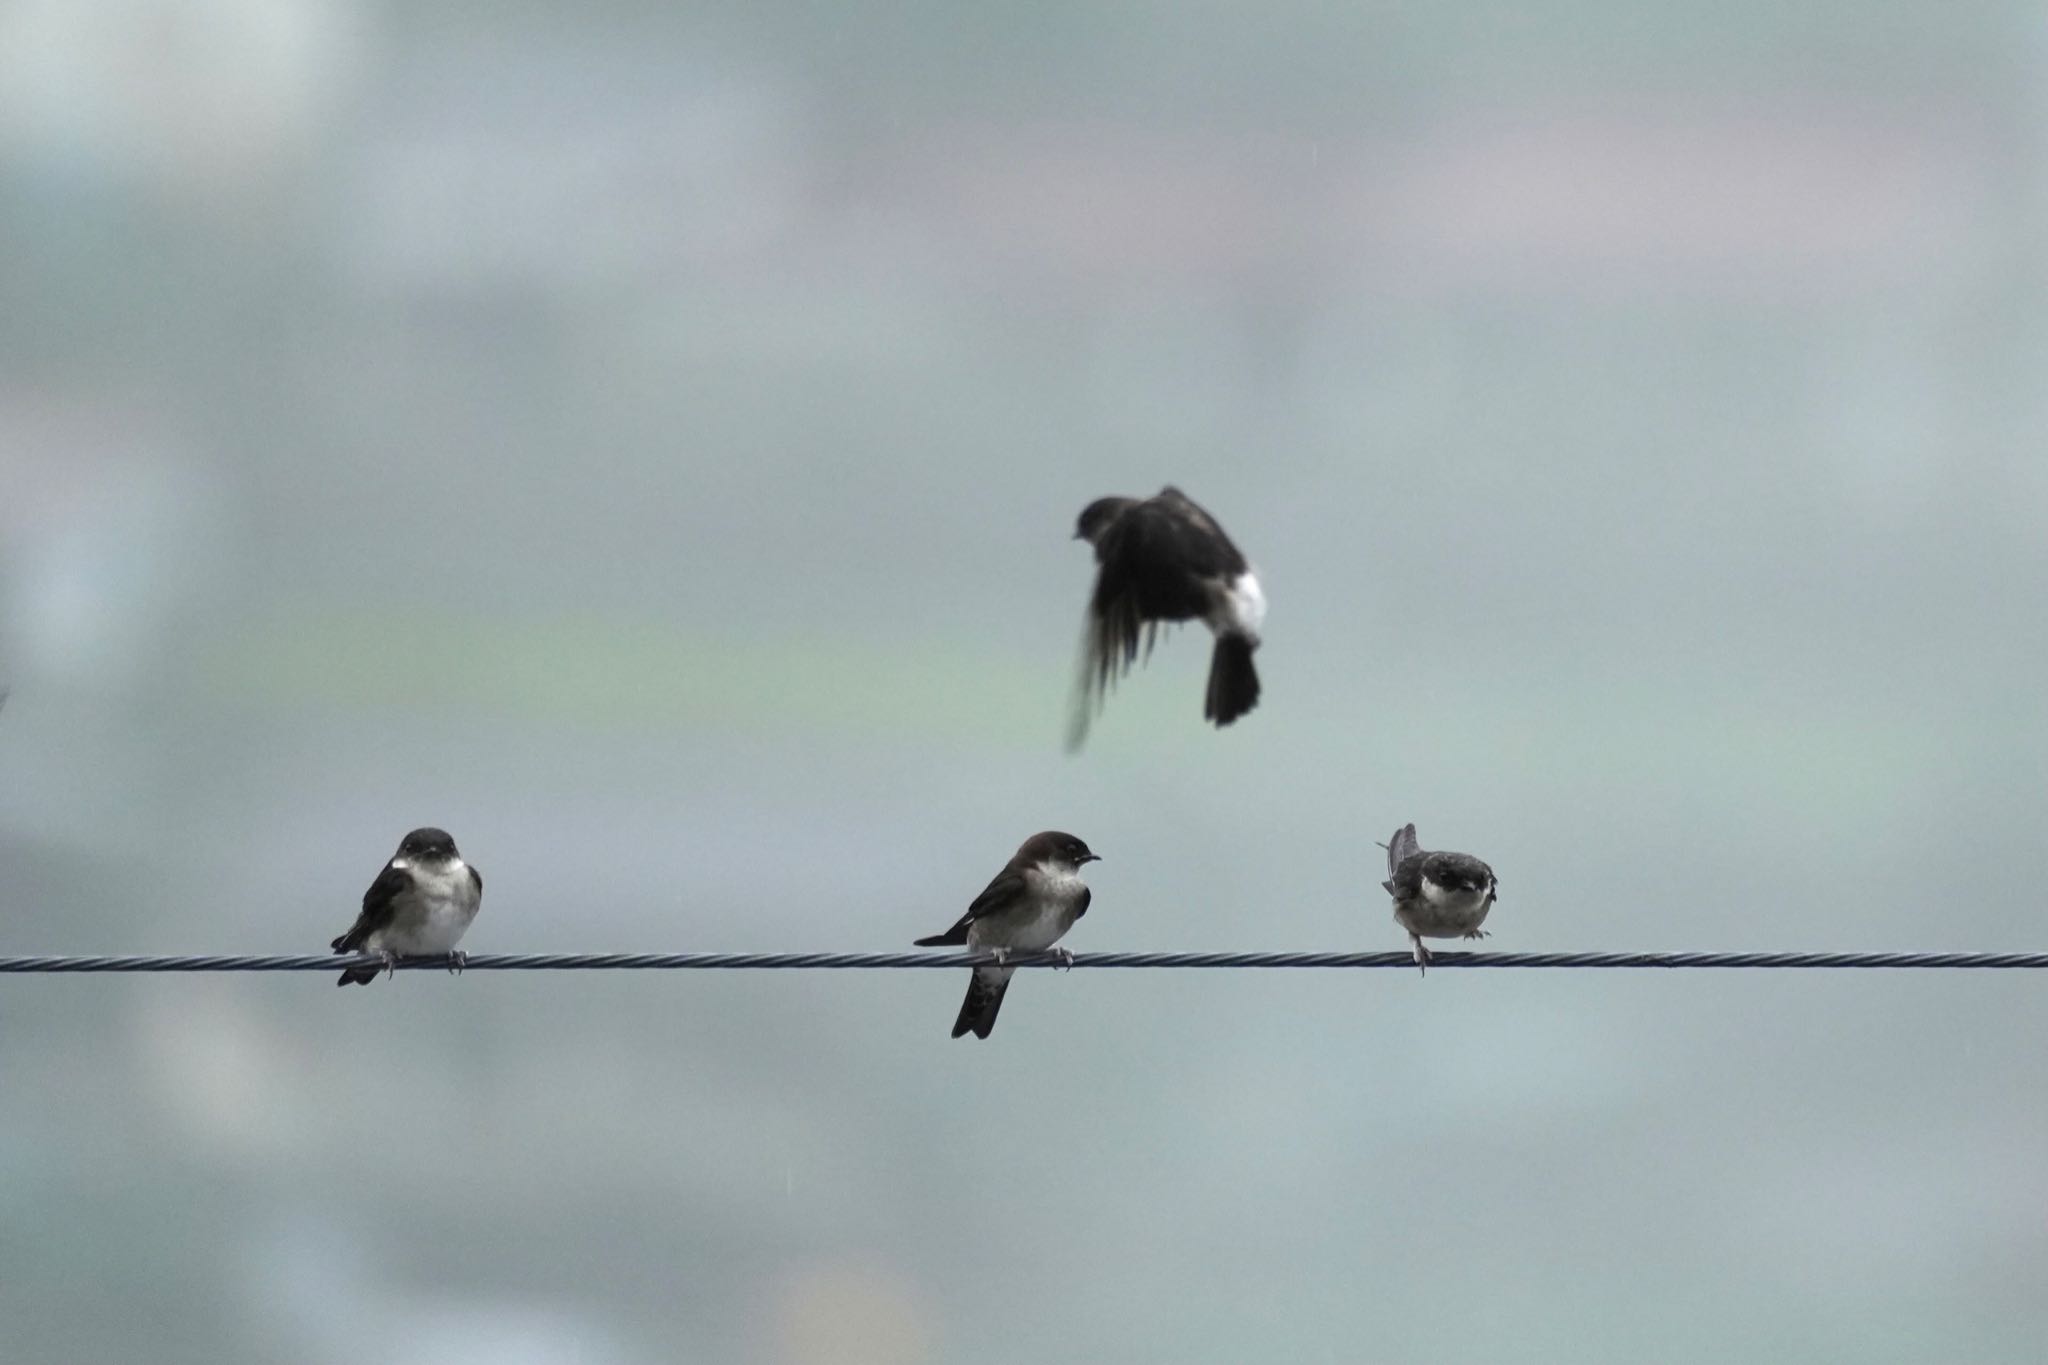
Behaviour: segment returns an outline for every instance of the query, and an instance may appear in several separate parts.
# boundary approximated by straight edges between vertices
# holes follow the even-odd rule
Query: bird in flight
[[[1215,636],[1203,716],[1221,728],[1254,708],[1261,690],[1252,655],[1259,645],[1267,604],[1255,571],[1213,517],[1173,485],[1152,498],[1103,497],[1089,504],[1079,515],[1075,537],[1092,543],[1099,566],[1085,625],[1079,677],[1068,733],[1068,749],[1078,750],[1111,685],[1137,661],[1142,635],[1147,656],[1161,625],[1200,619]]]

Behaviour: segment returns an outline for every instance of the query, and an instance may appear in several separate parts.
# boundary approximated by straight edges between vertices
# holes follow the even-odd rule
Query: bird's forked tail
[[[958,1039],[971,1031],[979,1040],[989,1037],[1008,986],[1011,973],[1008,969],[976,969],[950,1036]]]
[[[1241,634],[1233,632],[1218,635],[1214,649],[1206,696],[1204,716],[1220,727],[1228,725],[1255,707],[1260,695],[1260,683],[1253,663],[1254,641]]]

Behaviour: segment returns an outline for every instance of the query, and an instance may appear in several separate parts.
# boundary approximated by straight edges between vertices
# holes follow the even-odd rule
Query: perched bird
[[[1037,952],[1049,949],[1088,911],[1092,892],[1079,876],[1081,866],[1100,859],[1080,838],[1060,832],[1047,830],[1029,838],[947,932],[915,940],[916,946],[961,946],[992,951],[999,965],[977,966],[951,1035],[956,1039],[970,1032],[982,1039],[989,1037],[1015,967],[1000,964],[1010,950]],[[1060,948],[1054,954],[1069,964],[1073,955]]]
[[[1476,856],[1455,852],[1425,852],[1420,845],[1412,822],[1399,829],[1385,847],[1390,877],[1382,885],[1394,899],[1394,919],[1410,934],[1416,963],[1425,972],[1431,956],[1421,941],[1424,937],[1477,939],[1488,936],[1480,927],[1497,897],[1497,881],[1490,867]]]
[[[459,971],[466,958],[455,946],[479,911],[483,882],[477,869],[463,861],[451,836],[441,829],[425,827],[410,831],[363,897],[361,911],[353,926],[330,944],[336,954],[369,954],[382,958],[382,970],[394,970],[398,956],[448,955],[450,972]],[[369,984],[378,974],[379,966],[363,965],[346,968],[337,984]]]
[[[1216,635],[1203,714],[1220,728],[1254,708],[1261,692],[1252,657],[1259,644],[1267,604],[1256,574],[1214,518],[1175,487],[1168,486],[1152,499],[1105,497],[1090,503],[1079,515],[1075,537],[1092,543],[1100,566],[1089,606],[1082,648],[1081,673],[1068,735],[1068,749],[1078,749],[1110,685],[1136,662],[1142,630],[1147,655],[1160,625],[1200,619]]]

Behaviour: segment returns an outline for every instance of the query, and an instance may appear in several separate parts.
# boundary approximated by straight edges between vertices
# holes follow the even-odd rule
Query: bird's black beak
[[[1086,863],[1103,860],[1101,856],[1092,852],[1083,856],[1081,862],[1084,866]]]

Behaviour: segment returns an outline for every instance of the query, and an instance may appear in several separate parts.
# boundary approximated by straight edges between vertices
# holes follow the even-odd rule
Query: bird
[[[1092,893],[1078,873],[1088,863],[1101,860],[1080,837],[1057,831],[1043,831],[1028,838],[953,926],[943,933],[915,940],[920,947],[959,946],[990,951],[997,963],[974,967],[968,991],[950,1036],[957,1039],[971,1032],[980,1040],[989,1037],[1015,968],[1003,963],[1010,950],[1036,952],[1051,949],[1062,965],[1071,966],[1072,953],[1052,946],[1088,911]]]
[[[334,953],[374,955],[381,964],[351,966],[343,971],[337,984],[369,984],[381,970],[392,972],[399,956],[447,955],[450,973],[461,970],[467,959],[455,947],[479,911],[484,879],[477,869],[463,860],[451,835],[439,828],[423,827],[410,831],[364,895],[360,913],[350,930],[331,941]]]
[[[1078,750],[1109,688],[1138,658],[1141,632],[1148,657],[1160,625],[1200,619],[1215,635],[1203,717],[1222,728],[1255,708],[1262,690],[1253,662],[1266,612],[1266,600],[1256,572],[1213,517],[1173,485],[1151,498],[1103,497],[1088,504],[1078,516],[1074,538],[1092,543],[1099,566],[1084,629],[1079,679],[1068,734],[1068,750]]]
[[[1382,886],[1394,898],[1393,919],[1409,933],[1417,966],[1425,973],[1432,956],[1422,942],[1423,937],[1479,939],[1489,935],[1480,927],[1497,898],[1498,881],[1489,865],[1473,855],[1457,852],[1427,852],[1421,848],[1413,822],[1398,829],[1386,845],[1389,876]]]

